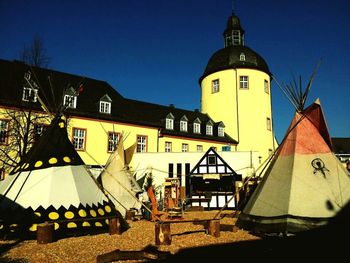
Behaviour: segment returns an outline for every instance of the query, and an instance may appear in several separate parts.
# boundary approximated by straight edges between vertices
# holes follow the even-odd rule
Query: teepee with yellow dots
[[[54,223],[55,231],[62,233],[89,233],[93,230],[101,230],[108,227],[108,217],[120,217],[122,227],[129,227],[125,221],[101,189],[89,171],[69,140],[66,129],[65,121],[58,115],[53,120],[50,126],[34,145],[23,159],[4,181],[0,182],[0,228],[23,233],[35,233],[37,224],[48,221]]]

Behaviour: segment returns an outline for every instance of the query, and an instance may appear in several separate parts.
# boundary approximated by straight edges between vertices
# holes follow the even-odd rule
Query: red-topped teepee
[[[325,224],[341,210],[350,201],[350,179],[346,170],[332,151],[331,142],[320,101],[316,100],[313,104],[305,109],[299,107],[282,142],[271,161],[261,181],[239,216],[236,225],[247,230],[269,233],[292,233],[310,229]]]

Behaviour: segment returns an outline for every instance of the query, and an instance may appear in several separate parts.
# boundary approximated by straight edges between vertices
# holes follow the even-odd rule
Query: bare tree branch
[[[37,33],[33,38],[32,42],[29,47],[25,45],[20,53],[20,60],[26,63],[27,64],[38,67],[46,68],[50,62],[51,58],[47,56],[45,47],[43,42],[41,38]]]

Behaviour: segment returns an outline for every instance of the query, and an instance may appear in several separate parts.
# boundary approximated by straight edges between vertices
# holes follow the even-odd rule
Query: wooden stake
[[[125,219],[128,220],[134,220],[135,218],[135,211],[133,210],[127,210],[126,213]]]
[[[53,237],[54,225],[53,223],[44,222],[46,223],[38,224],[37,227],[37,243],[40,244],[45,244],[50,243],[53,241]]]
[[[109,221],[109,234],[112,235],[117,234],[121,234],[121,229],[120,225],[119,218],[115,217],[117,218],[110,218]]]
[[[156,223],[155,226],[155,244],[158,245],[170,245],[171,243],[171,234],[170,223]]]
[[[208,230],[208,234],[213,236],[215,237],[219,237],[220,235],[220,221],[219,219],[215,219],[213,220],[209,220],[208,223],[208,227],[207,225],[208,229],[206,230]]]

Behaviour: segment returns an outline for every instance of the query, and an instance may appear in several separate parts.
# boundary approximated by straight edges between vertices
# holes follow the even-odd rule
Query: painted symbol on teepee
[[[324,162],[319,158],[315,158],[311,163],[314,168],[315,168],[314,173],[315,175],[317,172],[321,172],[322,173],[324,178],[326,178],[326,173],[324,172],[329,171],[325,166]]]

